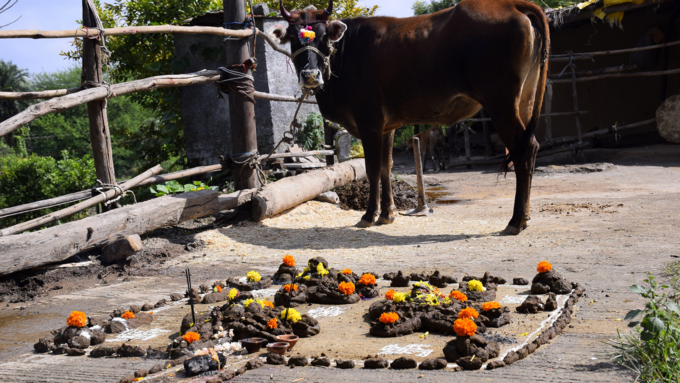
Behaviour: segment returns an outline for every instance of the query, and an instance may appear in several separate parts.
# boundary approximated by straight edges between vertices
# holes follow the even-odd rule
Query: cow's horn
[[[281,15],[286,21],[290,22],[292,18],[292,16],[285,8],[283,4],[283,0],[280,0],[280,9]]]
[[[333,0],[329,0],[329,4],[327,9],[324,10],[323,14],[327,19],[332,14],[333,10]]]

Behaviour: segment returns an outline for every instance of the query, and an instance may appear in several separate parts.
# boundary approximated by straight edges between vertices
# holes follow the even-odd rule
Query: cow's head
[[[296,70],[299,76],[299,85],[308,88],[315,88],[324,84],[324,78],[328,79],[331,73],[330,58],[334,49],[332,44],[340,40],[347,28],[346,24],[337,20],[329,21],[333,6],[333,0],[330,0],[328,8],[320,11],[311,6],[299,11],[288,12],[283,5],[282,0],[280,0],[281,15],[289,24],[287,28],[281,25],[277,25],[268,30],[268,35],[280,44],[284,45],[290,41],[292,57]]]

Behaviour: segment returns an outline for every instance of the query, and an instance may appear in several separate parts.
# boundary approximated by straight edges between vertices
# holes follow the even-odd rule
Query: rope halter
[[[327,80],[330,78],[331,72],[331,55],[336,51],[332,43],[329,38],[328,42],[329,54],[328,56],[324,55],[321,51],[316,48],[312,46],[304,46],[292,54],[291,57],[294,60],[297,56],[306,51],[311,51],[315,53],[321,57],[323,62],[323,69],[324,79]]]

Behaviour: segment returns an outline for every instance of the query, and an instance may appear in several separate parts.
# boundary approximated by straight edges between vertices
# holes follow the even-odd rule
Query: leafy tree
[[[462,0],[432,0],[428,3],[422,0],[418,0],[413,3],[412,8],[415,15],[419,15],[432,13],[454,6]],[[567,7],[578,3],[581,1],[563,0],[530,0],[533,2],[544,8],[556,8]]]
[[[365,7],[360,4],[358,0],[336,0],[334,3],[334,8],[332,18],[337,19],[354,17],[359,16],[373,16],[378,9],[377,5]],[[284,0],[283,3],[287,10],[302,9],[310,5],[314,5],[318,9],[325,9],[328,5],[328,0]],[[271,11],[279,9],[279,0],[267,0],[266,2]]]
[[[0,91],[7,92],[23,92],[28,90],[28,72],[18,67],[10,61],[5,61],[0,58]],[[3,121],[19,113],[29,105],[25,100],[0,100],[0,121]],[[25,154],[25,147],[23,138],[27,133],[27,129],[23,128],[18,131],[8,136],[8,142],[4,142],[5,138],[0,138],[1,146],[6,147],[15,147],[20,153]]]

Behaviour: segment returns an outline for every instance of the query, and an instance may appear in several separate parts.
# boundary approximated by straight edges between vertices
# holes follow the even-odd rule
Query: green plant
[[[393,145],[396,146],[406,145],[408,139],[412,137],[415,131],[413,125],[407,125],[396,129],[395,134]]]
[[[208,189],[215,190],[220,189],[216,186],[209,186],[200,181],[195,181],[190,184],[181,185],[178,181],[172,180],[173,181],[168,181],[163,185],[158,185],[155,190],[152,186],[149,191],[159,197],[162,196],[172,194],[176,194],[195,191]]]
[[[680,360],[678,347],[680,342],[680,310],[675,302],[669,300],[665,293],[660,295],[657,291],[659,287],[664,289],[669,287],[665,285],[659,286],[650,272],[644,281],[648,283],[649,287],[634,284],[629,289],[646,299],[645,308],[629,311],[624,319],[630,321],[628,326],[634,328],[630,334],[622,334],[619,330],[618,338],[610,343],[616,350],[613,361],[628,368],[637,373],[640,380],[647,382],[677,382],[680,375]],[[635,319],[641,317],[640,321]]]
[[[332,18],[335,19],[347,18],[359,16],[373,16],[378,9],[377,5],[365,7],[356,0],[335,0]],[[310,5],[314,6],[318,9],[325,9],[328,5],[328,0],[284,0],[284,5],[288,11],[296,9],[302,9]],[[272,10],[279,10],[279,0],[266,0],[268,7]]]
[[[323,118],[319,113],[311,112],[307,117],[299,134],[299,139],[302,146],[305,150],[318,150],[323,148],[324,142],[324,137]]]
[[[664,267],[664,271],[665,275],[668,279],[670,287],[673,291],[673,297],[676,298],[680,295],[680,261],[673,261],[675,262],[670,262]]]

